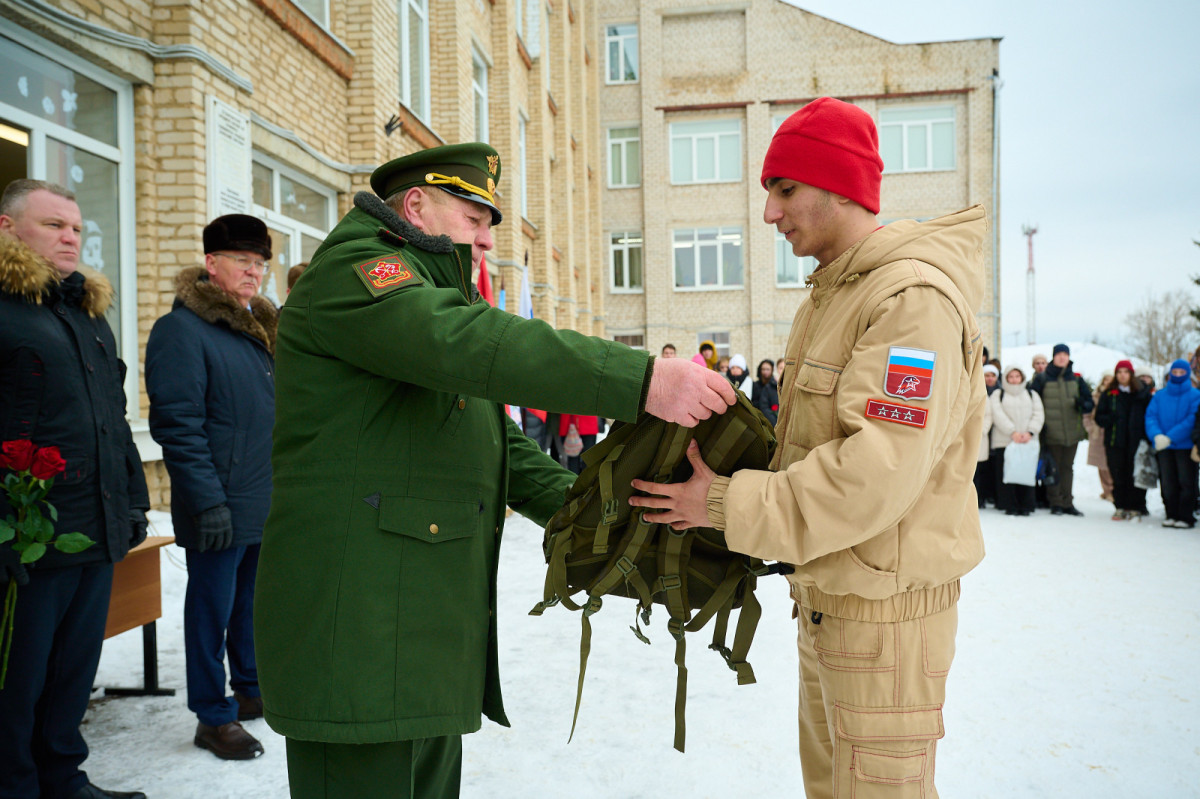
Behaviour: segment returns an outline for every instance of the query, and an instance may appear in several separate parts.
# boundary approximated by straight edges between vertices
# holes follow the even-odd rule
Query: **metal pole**
[[[1036,343],[1036,304],[1035,275],[1033,253],[1033,237],[1038,231],[1037,225],[1032,227],[1026,225],[1021,229],[1027,239],[1028,247],[1028,263],[1026,285],[1026,306],[1027,344],[1031,345]]]

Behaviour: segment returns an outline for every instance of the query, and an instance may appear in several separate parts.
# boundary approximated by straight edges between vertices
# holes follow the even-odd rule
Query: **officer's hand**
[[[675,531],[696,527],[709,527],[707,508],[707,493],[716,474],[704,463],[697,444],[694,440],[689,443],[687,456],[694,473],[685,483],[661,484],[636,479],[630,482],[634,488],[656,496],[632,496],[629,501],[630,506],[658,509],[656,513],[643,513],[646,522],[669,524]]]
[[[723,413],[728,407],[736,402],[736,391],[723,375],[685,359],[672,358],[655,360],[645,410],[668,422],[677,423],[685,427],[693,427],[701,420],[709,418],[713,413]]]
[[[226,549],[232,544],[233,538],[232,520],[230,511],[225,503],[203,511],[196,518],[199,540],[198,550],[202,552],[207,551],[218,551]]]
[[[145,512],[139,509],[131,509],[130,516],[130,534],[129,547],[131,549],[141,544],[147,538],[148,524]]]
[[[25,565],[20,563],[20,554],[11,549],[10,543],[0,544],[0,585],[6,585],[14,580],[18,586],[28,585],[29,579]]]
[[[1161,451],[1167,449],[1171,443],[1170,437],[1164,434],[1158,434],[1154,436],[1154,445],[1156,451]]]

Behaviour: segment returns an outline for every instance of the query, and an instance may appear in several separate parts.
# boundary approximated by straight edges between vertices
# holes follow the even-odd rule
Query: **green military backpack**
[[[676,642],[677,686],[675,708],[675,749],[684,751],[686,686],[684,633],[698,631],[715,618],[712,648],[722,655],[741,685],[755,683],[754,673],[746,658],[762,610],[753,593],[759,576],[788,569],[728,550],[722,533],[710,527],[675,531],[668,525],[647,522],[627,501],[635,493],[630,481],[637,478],[659,483],[685,482],[693,473],[685,452],[694,436],[705,463],[719,475],[729,475],[738,468],[766,469],[777,445],[770,422],[739,391],[737,404],[689,429],[643,413],[635,423],[615,422],[605,439],[583,454],[585,467],[565,497],[564,505],[546,525],[543,546],[548,565],[544,598],[530,613],[537,616],[556,603],[582,612],[579,679],[571,735],[577,721],[591,639],[590,616],[601,608],[603,596],[613,595],[637,600],[632,632],[645,643],[650,643],[637,620],[649,625],[652,604],[664,605],[669,616],[666,627]],[[724,645],[730,612],[740,607],[732,649]],[[587,597],[579,603],[571,598],[582,591]]]

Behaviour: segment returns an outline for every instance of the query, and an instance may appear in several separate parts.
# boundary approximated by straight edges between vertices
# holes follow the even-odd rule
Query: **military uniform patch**
[[[936,357],[936,352],[905,347],[891,346],[889,352],[885,380],[884,393],[890,396],[908,400],[927,399],[931,396],[932,382]]]
[[[926,409],[913,407],[873,399],[868,401],[865,414],[868,418],[884,420],[900,424],[922,428],[926,426],[928,412]]]
[[[420,284],[425,282],[404,259],[398,252],[383,257],[369,260],[356,265],[354,269],[374,298],[404,286]]]

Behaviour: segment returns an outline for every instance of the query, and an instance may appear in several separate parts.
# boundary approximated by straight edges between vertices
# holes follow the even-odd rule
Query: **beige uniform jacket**
[[[728,478],[716,478],[708,494],[709,522],[725,532],[731,550],[796,565],[790,579],[793,596],[805,607],[834,616],[869,621],[902,621],[935,613],[955,604],[960,578],[982,560],[983,548],[973,476],[980,444],[986,396],[979,353],[982,340],[974,312],[983,296],[982,250],[987,228],[984,208],[977,206],[923,223],[905,220],[879,228],[811,277],[812,292],[797,312],[789,338],[777,433],[779,445],[770,471],[743,470]],[[932,379],[911,391],[887,380],[905,363],[902,354],[933,359]]]

